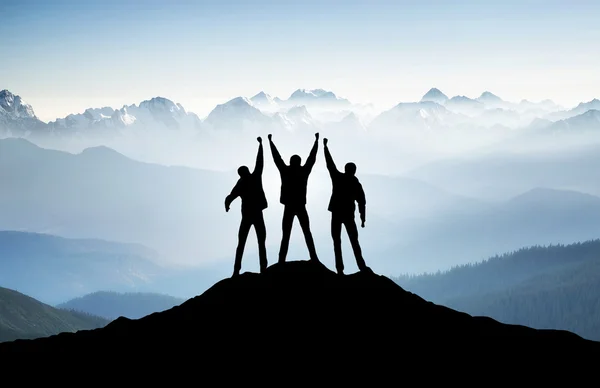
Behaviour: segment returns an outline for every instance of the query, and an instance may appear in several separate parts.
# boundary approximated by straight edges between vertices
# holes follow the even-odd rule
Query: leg
[[[250,228],[252,224],[252,220],[250,220],[246,217],[243,216],[241,221],[239,230],[238,235],[238,245],[236,250],[236,254],[234,268],[234,276],[239,274],[240,269],[241,271],[241,264],[243,253]]]
[[[331,224],[331,234],[333,241],[335,260],[336,269],[338,274],[342,275],[344,268],[342,256],[341,241],[341,231],[342,223],[339,217],[332,213]]]
[[[309,251],[310,259],[318,262],[319,260],[317,255],[315,246],[311,231],[310,230],[310,226],[309,217],[305,206],[298,210],[297,216],[304,235],[307,246]]]
[[[259,251],[259,258],[260,268],[261,274],[267,267],[266,240],[266,229],[262,213],[255,218],[254,226],[258,243]]]
[[[282,237],[279,254],[279,263],[285,262],[288,250],[292,227],[295,214],[294,214],[293,210],[286,206],[284,209],[284,212],[282,222]]]
[[[362,256],[362,251],[358,239],[358,230],[355,222],[354,217],[343,220],[354,253],[358,268],[362,271],[368,270],[368,269]]]

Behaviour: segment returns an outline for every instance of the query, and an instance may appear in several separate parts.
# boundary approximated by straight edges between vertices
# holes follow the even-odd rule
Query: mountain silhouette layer
[[[599,349],[600,343],[584,339],[570,332],[555,330],[538,330],[522,326],[503,324],[487,317],[474,317],[427,301],[403,289],[387,277],[370,273],[359,273],[340,276],[322,265],[308,261],[294,261],[273,265],[261,274],[247,272],[218,282],[204,293],[168,310],[134,320],[120,317],[103,328],[56,335],[35,340],[21,340],[0,344],[0,355],[12,352],[48,352],[74,355],[78,358],[102,354],[161,357],[168,359],[191,357],[207,371],[208,362],[236,365],[265,364],[274,360],[289,362],[294,358],[306,363],[308,368],[317,358],[330,360],[335,364],[363,359],[367,362],[386,361],[418,351],[436,355],[433,360],[460,350],[463,357],[499,356],[507,351],[516,356],[531,357],[550,353],[555,361],[557,356],[570,357]]]

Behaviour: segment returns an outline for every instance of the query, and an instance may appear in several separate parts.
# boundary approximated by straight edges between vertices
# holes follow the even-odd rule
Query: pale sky
[[[450,96],[461,95],[476,97],[486,89],[510,101],[549,99],[568,107],[600,96],[600,1],[522,1],[505,0],[475,1],[351,1],[281,1],[248,0],[230,1],[23,0],[16,2],[0,1],[0,35],[2,39],[2,56],[0,68],[0,89],[8,89],[32,105],[37,115],[45,121],[80,112],[89,107],[111,106],[116,108],[156,96],[169,98],[203,117],[217,104],[240,95],[250,97],[262,90],[272,95],[287,98],[296,88],[324,88],[357,103],[373,103],[382,110],[403,101],[417,101],[430,87],[437,87]]]

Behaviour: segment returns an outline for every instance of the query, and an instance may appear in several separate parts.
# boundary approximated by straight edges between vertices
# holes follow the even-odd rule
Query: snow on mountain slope
[[[221,131],[255,130],[266,126],[270,126],[273,122],[271,117],[262,112],[248,99],[244,97],[236,97],[222,104],[217,105],[209,114],[203,122],[203,128],[208,130]]]
[[[256,107],[261,110],[267,112],[275,112],[279,110],[279,104],[268,94],[262,91],[250,98],[251,103]]]
[[[445,103],[445,107],[449,110],[456,113],[463,114],[469,116],[476,116],[480,115],[485,108],[484,104],[478,101],[465,96],[454,96]]]
[[[69,115],[64,118],[58,119],[47,124],[53,131],[60,132],[65,130],[74,131],[87,130],[97,128],[122,128],[134,126],[145,128],[179,129],[190,128],[196,128],[200,123],[198,116],[193,113],[188,113],[181,105],[163,97],[156,97],[143,101],[138,105],[134,104],[117,109],[109,107],[87,109],[82,113]]]
[[[0,91],[0,130],[10,136],[14,132],[24,131],[25,132],[35,130],[43,129],[45,125],[42,121],[37,118],[31,105],[27,104],[20,96],[16,95],[5,89]]]
[[[498,96],[488,91],[484,91],[480,96],[475,99],[477,101],[481,103],[488,109],[504,109],[508,110],[512,109],[512,104],[504,100]]]
[[[369,126],[369,130],[386,132],[391,131],[416,129],[421,130],[447,127],[453,124],[457,115],[447,109],[443,106],[437,103],[429,101],[414,103],[401,103],[389,110],[383,112],[372,120]]]
[[[125,105],[118,109],[108,107],[90,108],[81,113],[72,114],[46,124],[36,117],[32,107],[7,90],[0,91],[0,130],[3,135],[43,136],[47,133],[67,136],[108,135],[127,135],[133,143],[140,133],[147,133],[151,130],[162,131],[190,129],[190,133],[208,134],[218,132],[250,129],[262,132],[282,130],[286,132],[309,131],[330,128],[352,128],[359,131],[371,131],[396,133],[398,129],[430,130],[435,128],[474,129],[495,128],[501,130],[517,129],[530,126],[532,122],[538,127],[545,127],[552,122],[561,122],[552,128],[557,129],[588,127],[595,125],[595,113],[570,121],[564,121],[594,110],[600,110],[600,100],[596,99],[581,103],[573,109],[565,110],[550,100],[510,102],[506,101],[489,91],[484,91],[477,99],[460,95],[450,98],[437,88],[432,88],[417,102],[401,102],[392,108],[377,115],[372,106],[355,104],[325,89],[296,89],[286,101],[262,91],[250,98],[237,97],[216,106],[204,120],[184,109],[182,105],[163,97],[155,97],[137,104]]]
[[[335,93],[322,89],[315,89],[311,90],[303,89],[298,89],[293,92],[287,100],[281,102],[283,106],[288,107],[303,105],[309,108],[322,110],[333,109],[338,109],[350,106],[351,104],[347,99],[338,97]]]

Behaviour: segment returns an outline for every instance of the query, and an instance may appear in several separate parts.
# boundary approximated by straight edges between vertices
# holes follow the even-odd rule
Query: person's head
[[[301,157],[298,155],[293,155],[290,159],[290,166],[295,167],[299,167],[301,164]]]
[[[354,176],[356,172],[356,165],[352,162],[350,162],[345,165],[345,172],[347,175]]]
[[[242,178],[246,177],[250,175],[250,172],[247,166],[240,166],[237,171],[238,171],[239,176]]]

